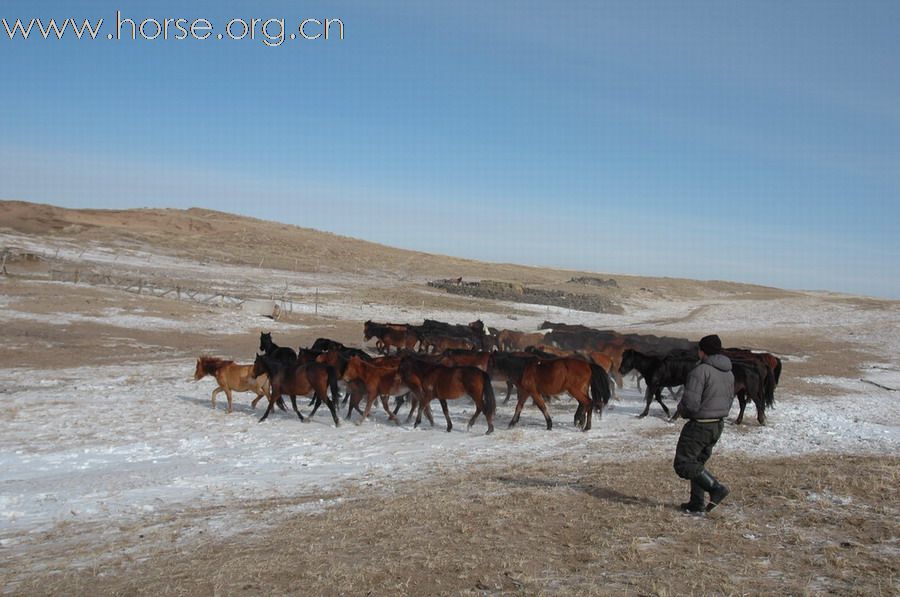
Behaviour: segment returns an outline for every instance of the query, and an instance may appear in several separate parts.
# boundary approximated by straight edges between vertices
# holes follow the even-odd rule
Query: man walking
[[[674,462],[674,471],[682,478],[691,481],[690,501],[681,504],[681,509],[688,513],[698,514],[713,510],[729,493],[728,488],[717,481],[704,467],[724,428],[724,420],[731,408],[734,396],[734,379],[731,361],[721,353],[722,343],[718,335],[709,335],[699,341],[699,355],[701,362],[688,374],[682,398],[678,405],[678,413],[688,420],[683,427],[677,444]],[[710,495],[709,505],[705,503],[705,493]]]

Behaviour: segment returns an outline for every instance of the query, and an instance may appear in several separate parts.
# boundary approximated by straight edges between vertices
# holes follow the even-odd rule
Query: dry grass
[[[284,514],[284,506],[310,497],[237,505],[272,526],[226,539],[179,540],[179,534],[193,527],[189,511],[159,527],[127,530],[105,545],[93,545],[95,556],[77,569],[64,557],[44,571],[19,580],[15,590],[30,594],[214,594],[419,595],[520,594],[524,595],[691,594],[806,594],[889,595],[898,592],[900,517],[898,495],[900,458],[821,456],[749,462],[714,456],[714,470],[733,487],[726,506],[706,518],[685,517],[674,508],[686,495],[686,484],[675,477],[665,458],[596,466],[588,454],[512,467],[484,464],[466,473],[446,474],[438,469],[423,481],[380,490],[356,490],[338,506],[316,514]],[[132,553],[139,541],[120,536],[139,532],[160,547],[137,556]]]

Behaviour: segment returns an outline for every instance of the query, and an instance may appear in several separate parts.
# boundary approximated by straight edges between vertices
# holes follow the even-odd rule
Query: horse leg
[[[507,392],[506,396],[504,400],[504,404],[508,403],[511,397],[511,393],[512,391],[513,385],[512,381],[508,381],[506,382],[507,386]]]
[[[269,415],[272,412],[275,401],[274,395],[273,397],[270,397],[267,408],[264,414],[260,419],[259,422],[263,422]]]
[[[423,410],[423,406],[425,402],[424,398],[420,398],[414,408],[417,407],[417,414],[414,426],[414,428],[418,428],[420,424]],[[412,413],[412,408],[411,411]]]
[[[407,425],[411,420],[416,409],[420,401],[419,395],[413,394],[412,393],[410,401],[410,410],[406,420]]]
[[[545,417],[546,426],[547,430],[552,430],[552,420],[550,416],[547,408],[546,403],[543,397],[540,393],[535,393],[532,397],[533,402],[539,409]]]
[[[593,407],[590,398],[586,392],[572,395],[578,401],[579,405],[578,410],[582,410],[582,426],[581,424],[582,431],[587,431],[591,429]]]
[[[223,391],[223,388],[220,386],[215,389],[214,389],[212,393],[211,398],[212,409],[216,409],[216,398],[217,394]]]
[[[348,410],[346,418],[349,421],[352,417],[352,413],[355,409],[361,416],[363,413],[359,406],[363,396],[363,390],[354,384],[350,389],[350,396]]]
[[[366,406],[364,412],[363,412],[361,421],[357,424],[361,424],[366,421],[371,411],[371,408],[374,403],[375,399],[377,398],[376,393],[371,387],[367,391],[367,397]]]
[[[395,407],[393,411],[393,415],[396,416],[406,399],[409,397],[410,393],[408,392],[404,394],[395,397]]]
[[[624,380],[621,374],[615,366],[613,369],[613,377],[615,382],[619,389],[624,389]]]
[[[638,416],[638,418],[642,418],[648,416],[650,406],[654,398],[654,390],[648,385],[645,394],[645,409]]]
[[[476,408],[475,412],[468,422],[467,427],[467,431],[470,431],[474,423],[477,418],[483,411],[483,398],[476,399],[473,395],[473,400],[475,403]]]
[[[383,408],[389,417],[389,421],[393,421],[399,425],[399,422],[390,409],[389,402],[390,394],[386,394],[380,396],[381,403]]]
[[[520,417],[524,404],[530,393],[530,390],[525,390],[520,386],[517,391],[517,402],[514,414],[508,426],[510,428],[514,427],[517,423]],[[534,404],[537,404],[536,399]]]
[[[446,400],[440,400],[441,405],[447,424],[447,432],[451,432],[452,428],[452,422],[450,417],[449,412],[448,406]]]
[[[663,409],[667,418],[669,418],[670,414],[669,410],[662,400],[662,392],[663,388],[659,386],[659,389],[655,393],[655,399],[660,405]],[[648,406],[649,409],[649,403]]]
[[[753,399],[757,412],[757,418],[760,425],[764,426],[766,423],[765,408],[764,399],[760,396]]]
[[[740,425],[742,422],[747,402],[745,393],[740,391],[737,395],[740,407],[739,414],[735,422],[736,425]]]
[[[301,421],[305,421],[303,416],[300,412],[297,406],[296,395],[292,394],[290,396],[292,404],[293,409],[296,413]],[[315,411],[314,409],[313,414]]]
[[[228,407],[227,408],[227,413],[229,414],[233,412],[232,392],[230,388],[226,387],[225,389],[225,393],[227,398]]]
[[[322,401],[317,391],[316,391],[308,404],[313,404],[313,408],[308,418],[312,418],[322,403]]]
[[[323,399],[326,406],[329,410],[331,414],[336,428],[340,425],[336,407],[334,401],[328,397],[327,390],[326,388]]]

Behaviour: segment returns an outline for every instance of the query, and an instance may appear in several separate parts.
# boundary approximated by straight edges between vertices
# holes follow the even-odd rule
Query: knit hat
[[[722,342],[718,335],[709,335],[702,338],[699,342],[699,347],[706,355],[715,355],[722,351]]]

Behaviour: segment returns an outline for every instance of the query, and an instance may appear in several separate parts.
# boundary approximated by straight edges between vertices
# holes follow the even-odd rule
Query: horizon
[[[196,209],[222,214],[228,216],[253,218],[265,223],[282,224],[319,233],[332,235],[355,241],[376,244],[393,250],[417,252],[439,257],[467,260],[482,263],[551,270],[563,272],[644,278],[655,278],[704,283],[722,283],[755,286],[791,292],[802,292],[836,294],[891,301],[900,299],[891,297],[846,293],[826,288],[793,288],[768,285],[734,279],[710,278],[689,278],[666,275],[645,275],[619,271],[581,269],[562,266],[542,265],[512,261],[496,261],[465,257],[458,255],[425,251],[413,248],[399,246],[347,235],[338,232],[256,217],[244,214],[197,206],[175,207],[140,206],[127,208],[103,208],[69,207],[47,203],[30,202],[17,199],[0,198],[0,201],[27,203],[74,210],[124,211],[133,210],[172,210],[185,212]]]
[[[404,249],[476,260],[610,274],[727,281],[798,290],[817,290],[900,299],[900,102],[900,41],[893,30],[900,6],[868,1],[848,7],[810,2],[715,5],[703,2],[614,4],[498,2],[486,7],[468,0],[444,7],[402,2],[375,6],[359,2],[194,3],[188,7],[169,1],[139,9],[102,1],[80,9],[56,0],[39,5],[11,0],[0,10],[0,18],[114,19],[118,8],[128,18],[203,17],[218,25],[232,17],[339,18],[346,29],[344,39],[268,46],[258,41],[15,39],[1,38],[5,81],[0,98],[10,116],[0,146],[0,197],[72,208],[205,208],[305,227]]]

